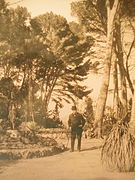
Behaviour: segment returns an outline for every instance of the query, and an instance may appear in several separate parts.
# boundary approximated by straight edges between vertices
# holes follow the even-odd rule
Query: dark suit
[[[76,136],[78,140],[78,144],[77,148],[79,152],[81,149],[81,140],[83,129],[84,123],[85,125],[85,120],[81,114],[76,112],[77,113],[72,113],[69,117],[68,124],[70,128],[71,126],[71,151],[74,151],[74,147]]]

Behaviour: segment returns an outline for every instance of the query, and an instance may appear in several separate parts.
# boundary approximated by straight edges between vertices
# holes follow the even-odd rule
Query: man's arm
[[[80,122],[81,124],[78,126],[83,128],[85,124],[86,121],[85,120],[82,114],[79,114]]]
[[[68,126],[71,127],[71,117],[69,115]]]
[[[84,117],[83,116],[84,115],[81,115],[82,117],[82,126],[83,128],[86,122]]]

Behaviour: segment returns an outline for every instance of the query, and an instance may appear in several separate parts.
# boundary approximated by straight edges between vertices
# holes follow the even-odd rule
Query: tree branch
[[[8,3],[8,6],[11,6],[19,3],[25,0],[19,0],[13,3]]]

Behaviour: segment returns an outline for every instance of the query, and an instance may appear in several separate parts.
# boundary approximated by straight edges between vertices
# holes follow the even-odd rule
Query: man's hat
[[[77,110],[76,106],[72,106],[72,110]]]

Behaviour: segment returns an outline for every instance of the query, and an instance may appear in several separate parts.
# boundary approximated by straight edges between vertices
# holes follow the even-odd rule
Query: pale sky
[[[30,12],[32,16],[37,16],[37,15],[52,11],[53,12],[56,14],[62,15],[62,16],[66,17],[67,20],[70,21],[74,20],[76,18],[71,17],[70,12],[71,14],[70,9],[70,3],[76,0],[21,0],[23,1],[19,0],[6,0],[6,2],[12,3],[19,2],[16,4],[12,6],[15,7],[18,5],[27,7],[28,11]]]

